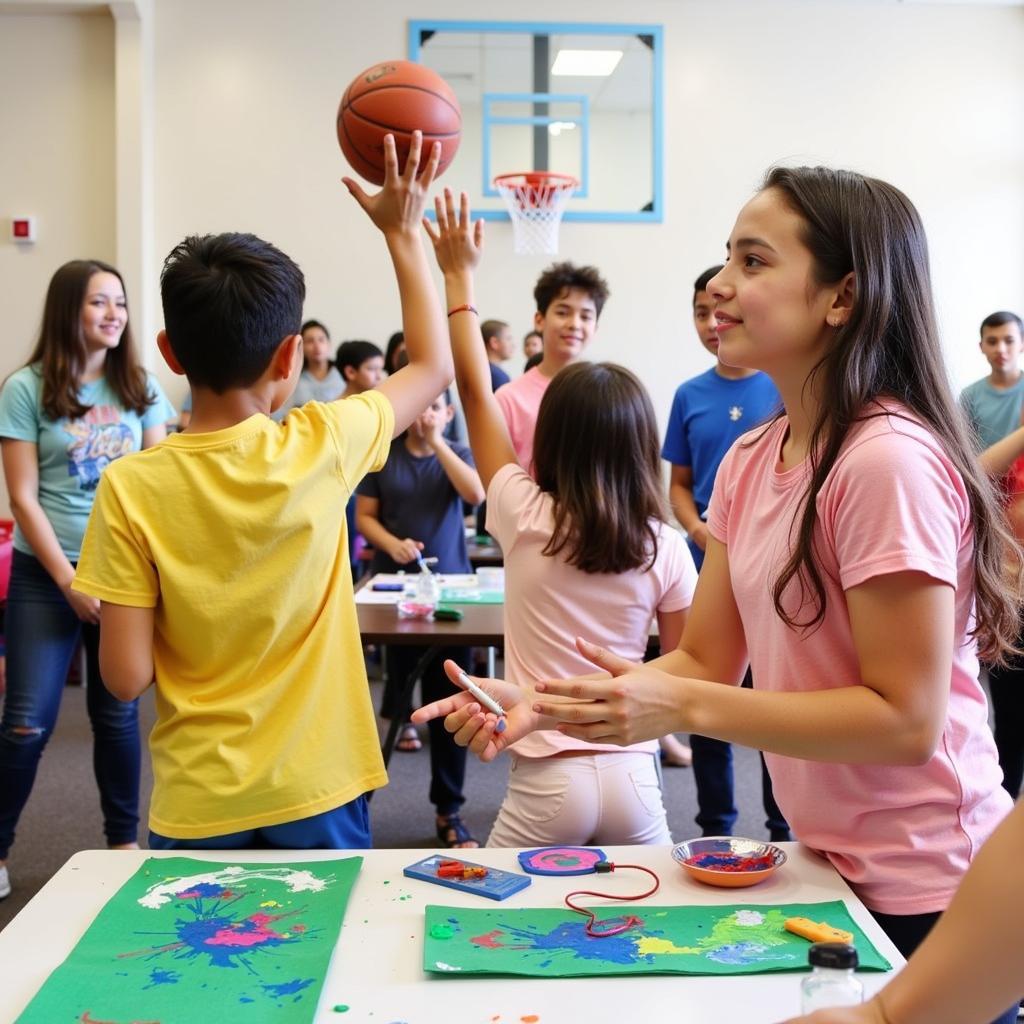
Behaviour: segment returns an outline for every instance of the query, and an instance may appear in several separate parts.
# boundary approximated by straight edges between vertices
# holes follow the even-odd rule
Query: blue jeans
[[[733,756],[731,745],[721,740],[691,734],[690,741],[693,753],[693,769],[697,792],[698,812],[695,820],[704,836],[732,835],[738,813],[734,798]],[[762,801],[766,817],[766,827],[773,842],[786,841],[792,838],[786,821],[774,798],[771,780],[763,756],[759,753],[762,776]],[[741,685],[748,688],[753,685],[749,669]]]
[[[34,784],[39,760],[54,728],[70,664],[80,638],[87,655],[87,709],[94,737],[94,765],[108,846],[136,842],[138,823],[140,748],[137,701],[121,702],[108,693],[100,678],[98,653],[99,627],[82,623],[42,564],[35,557],[14,551],[5,625],[7,645],[7,688],[0,729],[0,859],[5,859],[13,842],[16,825]]]
[[[327,812],[290,822],[200,839],[174,839],[149,831],[149,848],[157,850],[210,849],[371,849],[371,839],[368,800],[363,795],[339,807]]]

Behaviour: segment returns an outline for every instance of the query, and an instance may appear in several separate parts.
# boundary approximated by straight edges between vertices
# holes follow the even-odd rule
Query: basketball
[[[377,63],[359,74],[344,92],[337,115],[337,137],[344,156],[354,171],[373,184],[382,186],[385,176],[383,139],[388,132],[394,135],[400,170],[404,168],[414,131],[418,129],[424,134],[420,168],[428,161],[433,141],[441,142],[441,155],[437,175],[443,173],[455,156],[461,136],[461,110],[452,89],[437,73],[422,65],[409,61],[397,60]]]

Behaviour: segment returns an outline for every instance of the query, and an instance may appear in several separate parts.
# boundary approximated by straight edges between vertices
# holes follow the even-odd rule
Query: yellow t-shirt
[[[373,391],[341,401],[309,404],[290,412],[281,424],[258,414],[228,429],[202,434],[175,434],[157,446],[117,461],[102,475],[73,587],[109,603],[155,609],[153,645],[157,720],[149,740],[155,774],[149,827],[170,838],[201,838],[296,820],[331,810],[387,782],[363,662],[349,566],[345,506],[361,477],[385,464],[393,429],[393,410],[385,397]]]

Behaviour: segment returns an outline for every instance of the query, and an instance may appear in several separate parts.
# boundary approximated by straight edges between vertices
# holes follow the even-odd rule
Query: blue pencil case
[[[405,876],[495,900],[501,901],[529,886],[532,880],[525,875],[497,869],[441,854],[435,854],[406,867],[403,872]],[[485,867],[488,873],[484,878],[462,879],[438,877],[437,870],[441,862],[455,859],[467,867]]]

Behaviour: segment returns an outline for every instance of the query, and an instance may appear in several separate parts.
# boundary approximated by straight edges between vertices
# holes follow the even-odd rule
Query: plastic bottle
[[[807,1014],[818,1009],[859,1005],[863,1000],[863,985],[854,973],[858,963],[857,951],[853,946],[845,943],[816,943],[809,948],[808,959],[813,971],[801,981],[801,1011]]]

